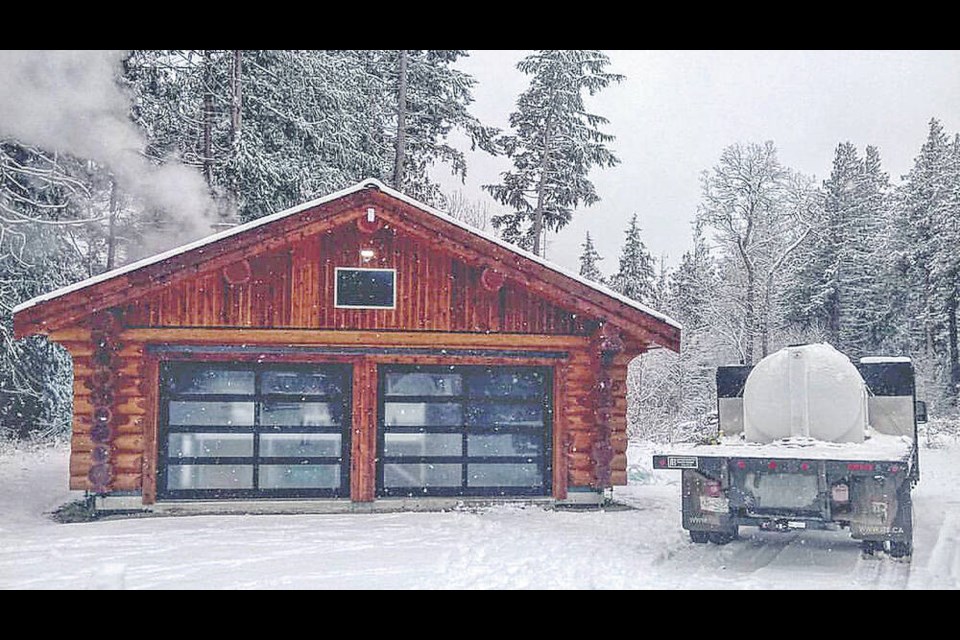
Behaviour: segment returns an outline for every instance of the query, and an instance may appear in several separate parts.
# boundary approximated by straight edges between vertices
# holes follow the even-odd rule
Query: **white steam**
[[[0,50],[0,137],[10,136],[24,143],[94,161],[106,167],[114,176],[121,189],[137,199],[151,212],[159,212],[168,225],[163,231],[165,245],[177,244],[209,234],[213,205],[205,182],[198,171],[170,159],[162,165],[153,164],[143,154],[147,141],[129,118],[130,100],[115,81],[123,51]]]

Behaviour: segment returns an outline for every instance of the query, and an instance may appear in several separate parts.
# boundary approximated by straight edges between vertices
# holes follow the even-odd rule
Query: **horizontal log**
[[[76,451],[71,453],[69,465],[70,476],[86,476],[93,464],[90,454],[87,452],[82,452]]]
[[[305,346],[361,346],[374,347],[391,346],[504,348],[542,350],[565,350],[583,345],[587,339],[579,336],[532,334],[421,332],[376,330],[372,331],[292,329],[189,328],[137,328],[125,330],[121,335],[122,340],[149,343],[278,345]]]
[[[610,475],[611,479],[611,484],[614,486],[624,486],[628,484],[628,479],[627,474],[625,470],[612,470]]]
[[[114,351],[119,357],[132,359],[142,357],[143,353],[143,345],[135,342],[119,341],[120,348]],[[74,358],[92,357],[95,353],[96,347],[91,343],[85,345],[72,343],[72,348],[68,350]]]
[[[131,416],[145,414],[144,399],[140,397],[129,398],[122,402],[114,405],[113,409],[114,415]],[[88,398],[77,398],[74,402],[74,412],[82,414],[92,415],[95,406],[90,402]]]
[[[569,485],[578,487],[591,486],[591,487],[595,485],[595,477],[592,470],[584,470],[571,468],[568,473]]]
[[[86,491],[94,490],[92,485],[84,472],[82,475],[75,475],[71,474],[69,481],[69,490],[79,491],[81,490]]]
[[[71,452],[89,454],[96,445],[88,434],[80,434],[74,433],[71,438]]]
[[[139,387],[124,386],[126,387],[111,387],[110,391],[115,398],[124,398],[139,397],[144,395]],[[87,387],[81,381],[75,381],[73,388],[73,393],[74,399],[83,398],[87,400],[94,394],[93,390]]]
[[[629,443],[628,437],[625,432],[616,432],[610,435],[610,443],[615,453],[626,453]]]
[[[570,452],[579,451],[588,451],[592,448],[594,441],[594,436],[593,432],[579,431],[570,431],[569,436]]]
[[[137,491],[141,489],[142,481],[141,475],[137,473],[117,473],[114,477],[110,485],[110,489],[114,491]]]
[[[144,415],[115,415],[110,427],[114,435],[133,434],[141,434],[143,431],[144,419]],[[74,433],[78,433],[89,434],[92,428],[92,421],[90,417],[86,415],[75,416],[74,423]]]
[[[570,452],[567,456],[569,468],[572,469],[589,470],[592,472],[595,466],[591,453],[585,452],[581,452]]]
[[[120,474],[124,472],[142,474],[143,458],[142,453],[116,453],[111,458],[111,465],[115,474]]]
[[[129,453],[142,454],[144,450],[144,439],[142,434],[128,435],[120,435],[114,438],[112,444],[113,450],[118,453]]]
[[[83,357],[81,358],[74,358],[74,374],[75,378],[84,379],[94,373],[95,367],[92,361],[89,357]],[[114,373],[120,375],[139,376],[141,369],[141,361],[132,359],[124,359],[120,367],[113,369]]]
[[[613,471],[626,471],[627,467],[627,457],[625,453],[616,453],[612,458],[610,464],[610,469]]]

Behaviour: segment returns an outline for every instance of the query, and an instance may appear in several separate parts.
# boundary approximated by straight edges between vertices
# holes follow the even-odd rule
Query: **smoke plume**
[[[9,136],[23,143],[97,162],[112,173],[121,189],[141,202],[145,209],[161,213],[168,225],[163,232],[166,247],[209,234],[213,205],[205,182],[198,171],[170,159],[161,165],[154,164],[143,155],[146,139],[129,118],[130,99],[115,81],[123,55],[120,51],[0,50],[0,137]],[[154,248],[160,249],[155,239],[147,239]]]

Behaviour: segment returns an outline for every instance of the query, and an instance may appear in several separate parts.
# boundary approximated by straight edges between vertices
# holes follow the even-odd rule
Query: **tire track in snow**
[[[936,540],[926,561],[913,572],[908,587],[916,589],[960,589],[960,516],[955,509],[946,515],[939,528]]]

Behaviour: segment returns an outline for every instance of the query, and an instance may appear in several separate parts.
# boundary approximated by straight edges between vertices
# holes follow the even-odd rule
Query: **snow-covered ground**
[[[615,489],[614,498],[634,508],[601,512],[546,511],[540,508],[499,507],[477,512],[271,516],[207,516],[161,517],[57,525],[46,514],[80,495],[67,491],[67,450],[60,448],[0,452],[0,589],[126,588],[131,589],[223,588],[412,589],[496,588],[575,589],[689,588],[764,589],[845,589],[960,588],[960,443],[942,448],[922,451],[923,478],[915,494],[915,551],[912,562],[862,557],[857,543],[844,532],[765,533],[745,527],[742,539],[724,547],[691,544],[680,525],[678,472],[650,471],[651,445],[631,446],[630,486]]]

